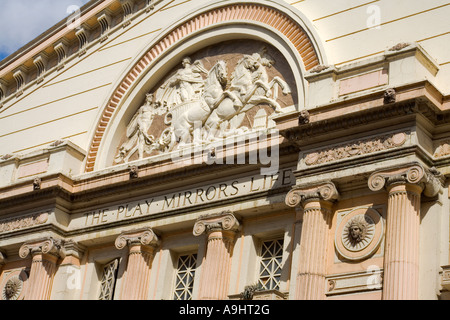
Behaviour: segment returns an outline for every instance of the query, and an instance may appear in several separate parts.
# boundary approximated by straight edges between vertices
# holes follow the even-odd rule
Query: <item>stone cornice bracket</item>
[[[206,232],[215,230],[234,231],[236,232],[240,230],[240,224],[238,220],[231,211],[226,211],[221,213],[203,216],[200,216],[194,226],[193,232],[194,236],[199,236]]]
[[[23,93],[23,87],[24,87],[27,80],[28,72],[29,71],[27,67],[23,66],[19,66],[13,73],[13,76],[16,82],[16,97],[17,97]]]
[[[297,207],[301,205],[305,201],[309,199],[318,199],[332,202],[339,199],[339,194],[337,188],[333,182],[325,182],[315,186],[294,186],[292,190],[288,193],[286,197],[285,202],[289,207]]]
[[[64,253],[62,249],[63,247],[63,242],[64,241],[50,237],[42,239],[28,242],[24,243],[19,250],[19,256],[24,259],[31,253],[32,255],[37,254],[48,254],[63,258],[64,257]]]
[[[373,173],[368,180],[368,186],[373,191],[380,191],[385,187],[397,183],[405,183],[419,185],[422,187],[424,195],[428,197],[435,197],[441,189],[442,185],[441,179],[442,175],[434,168],[426,169],[420,164],[416,163],[405,167],[395,168],[388,170],[378,171]]]
[[[43,82],[45,71],[46,73],[47,69],[49,58],[48,54],[44,52],[42,52],[35,56],[33,60],[33,64],[35,65],[37,72],[37,76],[36,74],[37,79],[37,83]]]
[[[145,9],[147,13],[153,10],[154,10],[155,4],[154,5],[154,0],[146,0],[146,9]]]
[[[55,44],[53,48],[55,51],[57,55],[58,59],[58,63],[57,68],[58,70],[64,67],[65,61],[67,57],[68,53],[69,45],[70,45],[69,41],[64,38],[63,38]]]
[[[150,227],[143,229],[135,230],[124,232],[118,236],[115,242],[116,248],[120,250],[124,248],[128,245],[134,245],[139,244],[137,245],[151,246],[155,247],[159,245],[159,240],[157,236]]]
[[[131,17],[133,13],[134,6],[135,0],[119,0],[123,10],[123,27],[125,27],[130,24]]]
[[[108,9],[105,9],[97,15],[97,20],[101,28],[100,41],[101,42],[105,41],[108,37],[108,33],[111,27],[112,15],[112,11]]]
[[[88,43],[88,41],[89,35],[92,30],[92,29],[87,23],[83,23],[76,31],[75,34],[78,40],[79,44],[79,51],[78,55],[81,56],[86,53],[86,47]]]
[[[0,102],[6,98],[8,86],[9,84],[6,80],[2,79],[0,79]]]

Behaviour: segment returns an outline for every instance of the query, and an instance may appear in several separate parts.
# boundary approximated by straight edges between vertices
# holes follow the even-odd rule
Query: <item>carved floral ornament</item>
[[[391,149],[404,145],[407,140],[407,134],[402,132],[385,135],[373,138],[366,139],[353,142],[327,149],[312,153],[307,154],[305,158],[305,164],[309,166],[322,164],[326,163],[350,158],[363,155]]]
[[[189,57],[183,59],[180,67],[166,77],[162,84],[152,92],[147,92],[145,102],[138,110],[127,125],[126,134],[119,147],[114,160],[115,164],[125,163],[155,155],[171,152],[185,147],[207,145],[226,138],[272,127],[271,115],[283,113],[281,96],[291,95],[291,86],[277,73],[268,71],[277,63],[265,45],[260,50],[246,53],[225,53],[194,60]],[[229,44],[235,46],[239,49],[239,44]],[[241,47],[247,46],[242,42],[235,43],[242,43]]]
[[[39,214],[34,214],[21,217],[13,218],[2,220],[0,220],[0,233],[9,232],[13,231],[27,228],[46,223],[48,220],[49,213],[37,213]]]

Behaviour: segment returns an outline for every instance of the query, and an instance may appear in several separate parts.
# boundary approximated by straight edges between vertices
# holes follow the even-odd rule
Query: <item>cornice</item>
[[[53,204],[57,202],[65,202],[69,209],[80,203],[86,203],[93,200],[97,201],[102,198],[107,199],[111,197],[129,197],[130,185],[135,191],[143,193],[153,188],[162,191],[161,187],[163,183],[166,188],[170,188],[181,181],[191,180],[193,184],[208,180],[208,176],[213,175],[215,179],[232,175],[238,176],[245,173],[256,172],[260,170],[260,165],[217,164],[209,165],[204,163],[200,165],[196,164],[161,170],[155,170],[160,167],[160,163],[151,163],[147,161],[137,166],[138,178],[130,177],[129,166],[120,166],[117,170],[74,177],[69,177],[63,174],[54,174],[40,177],[41,181],[41,187],[38,191],[33,189],[33,178],[25,181],[0,189],[0,209],[7,213],[9,208],[20,206],[23,208],[24,203],[35,206]],[[298,148],[286,142],[279,147],[280,157],[280,168],[290,163],[296,164]],[[221,169],[226,167],[226,172]]]
[[[326,106],[318,107],[302,111],[308,113],[308,121],[304,121],[304,117],[301,112],[294,113],[275,119],[281,135],[292,142],[299,143],[308,139],[308,138],[338,130],[345,129],[354,129],[360,126],[372,124],[386,120],[409,115],[413,117],[420,115],[429,122],[432,127],[436,127],[447,124],[450,120],[450,110],[444,106],[445,97],[437,91],[435,87],[427,81],[411,84],[397,89],[397,96],[407,93],[410,94],[409,98],[392,103],[383,103],[383,95],[385,91],[381,91],[347,101],[343,101],[332,103]],[[387,126],[384,122],[383,127]]]
[[[86,51],[86,47],[101,41],[103,34],[89,41],[86,37],[80,38],[77,34],[77,29],[67,22],[69,17],[67,17],[45,32],[0,62],[0,80],[3,80],[6,84],[11,85],[14,81],[12,74],[14,71],[26,65],[35,66],[32,68],[40,71],[35,79],[29,79],[23,85],[23,90],[27,89],[34,82],[40,83],[46,74],[61,69],[60,63],[48,70],[46,64],[37,66],[34,62],[36,58],[43,54],[53,57],[57,56],[57,52],[55,46],[64,41],[71,46],[76,42],[84,41],[78,47],[78,49],[69,56],[65,57],[67,62],[75,57],[82,56]],[[97,14],[108,10],[116,15],[121,14],[126,15],[121,0],[92,0],[80,8],[79,19],[81,29],[85,30],[91,30],[96,28],[100,28],[100,22],[96,21],[94,27],[87,24],[90,19],[95,18]],[[132,12],[125,18],[128,22],[140,15],[152,11],[155,5],[164,0],[140,0],[145,3],[144,8]],[[0,99],[4,103],[13,96],[12,92],[8,92],[7,88],[2,88],[3,95]],[[117,29],[122,28],[122,22],[108,30],[108,33],[113,32]],[[122,7],[122,9],[113,11],[109,9],[118,7]],[[66,40],[72,39],[69,44]]]
[[[311,122],[282,130],[280,134],[290,141],[298,144],[307,139],[339,130],[352,128],[378,122],[382,120],[389,119],[400,116],[414,115],[419,109],[417,101],[413,99],[413,100],[403,102],[388,106],[380,106],[364,110],[360,110],[356,112],[348,114],[342,114],[336,117],[327,119],[311,120]],[[314,115],[315,111],[314,111],[310,113]]]

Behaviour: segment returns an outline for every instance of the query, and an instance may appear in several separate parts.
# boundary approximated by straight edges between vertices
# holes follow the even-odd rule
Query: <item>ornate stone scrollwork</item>
[[[134,244],[138,244],[150,246],[156,246],[159,244],[159,240],[156,234],[150,228],[135,230],[124,232],[116,238],[115,244],[116,248],[120,250],[124,248],[128,245]]]
[[[305,164],[309,166],[323,164],[335,161],[343,160],[359,156],[361,156],[391,149],[403,146],[406,142],[408,137],[407,133],[401,132],[385,135],[362,140],[354,141],[343,145],[339,145],[331,148],[325,149],[310,153],[305,156]]]
[[[63,241],[51,237],[43,239],[24,243],[19,250],[19,256],[22,258],[26,258],[30,254],[40,253],[45,254],[50,254],[59,257],[63,257],[64,254],[62,249],[63,245]]]
[[[28,215],[20,217],[13,218],[2,220],[0,220],[0,233],[9,232],[13,231],[27,228],[46,223],[48,220],[49,215],[46,211],[45,213],[41,213]]]
[[[368,181],[369,188],[373,191],[379,191],[388,185],[398,182],[413,184],[418,184],[422,186],[424,195],[428,197],[435,197],[441,188],[440,173],[434,168],[427,170],[421,164],[415,163],[412,165],[394,169],[375,172],[370,177]]]
[[[227,231],[239,231],[240,225],[238,219],[234,216],[232,212],[226,211],[221,213],[217,214],[208,215],[199,217],[197,221],[194,226],[193,232],[194,236],[199,236],[205,232],[207,232],[210,230],[219,229]]]
[[[312,187],[306,186],[305,187],[299,186],[294,186],[292,190],[287,194],[286,199],[286,204],[291,207],[296,207],[300,205],[304,201],[311,198],[317,198],[328,201],[333,201],[339,199],[339,194],[334,183],[330,182],[326,182]]]

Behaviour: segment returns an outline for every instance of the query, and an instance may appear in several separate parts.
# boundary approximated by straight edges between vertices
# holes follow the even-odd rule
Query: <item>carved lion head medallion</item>
[[[24,270],[17,270],[12,272],[6,276],[2,286],[1,296],[2,300],[19,300],[23,299],[23,297],[25,290],[25,284],[27,279],[27,275]]]
[[[337,227],[335,237],[335,247],[340,256],[349,260],[361,260],[374,254],[379,247],[381,243],[384,232],[383,218],[381,216],[378,211],[372,208],[359,208],[353,210],[350,212],[343,215]]]

